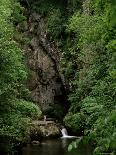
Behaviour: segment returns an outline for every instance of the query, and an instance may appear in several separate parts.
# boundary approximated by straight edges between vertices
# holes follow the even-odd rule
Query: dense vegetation
[[[88,138],[89,141],[94,141],[95,147],[94,153],[99,154],[105,152],[115,152],[116,150],[116,104],[115,94],[116,82],[115,58],[116,42],[116,22],[114,17],[116,16],[116,3],[112,1],[102,1],[95,0],[91,1],[85,1],[83,5],[83,10],[76,13],[69,19],[68,25],[66,30],[69,34],[73,33],[75,36],[71,37],[73,44],[68,47],[68,51],[63,54],[65,55],[69,54],[70,60],[65,58],[66,62],[70,62],[69,70],[73,70],[74,74],[73,79],[71,82],[72,90],[69,96],[69,100],[71,101],[71,106],[68,114],[64,120],[67,126],[73,126],[74,130],[84,129],[84,133]],[[70,71],[68,75],[70,77]],[[66,68],[68,67],[66,64]]]
[[[115,19],[116,13],[116,5],[115,1],[104,1],[93,0],[89,1],[85,1],[83,4],[83,10],[75,13],[69,18],[66,30],[70,38],[67,42],[67,51],[64,52],[64,70],[68,76],[71,82],[72,91],[69,96],[69,98],[71,105],[69,112],[64,120],[67,126],[73,127],[73,130],[78,131],[79,129],[84,130],[84,135],[88,136],[88,140],[95,143],[95,148],[94,153],[99,154],[105,152],[110,152],[114,153],[116,148],[115,143],[116,145],[116,100],[115,96],[116,76],[115,64],[116,36],[116,23]],[[73,36],[70,35],[73,34]]]
[[[84,139],[80,139],[94,144],[94,154],[107,153],[115,154],[116,148],[116,100],[115,96],[116,90],[116,64],[115,66],[116,56],[115,52],[116,50],[116,0],[86,0],[82,2],[81,0],[27,0],[25,2],[29,8],[43,15],[43,17],[47,19],[47,31],[51,39],[55,41],[62,52],[61,65],[62,72],[69,83],[69,94],[70,108],[68,114],[65,116],[64,121],[65,125],[78,134],[82,130]],[[39,109],[31,103],[27,101],[28,90],[24,87],[24,81],[27,75],[22,56],[22,52],[18,45],[14,39],[15,27],[20,21],[26,20],[22,13],[23,9],[16,0],[1,0],[0,3],[0,73],[0,136],[10,136],[18,140],[22,139],[26,132],[26,124],[30,121],[30,117],[32,118],[39,114]],[[78,145],[79,141],[75,144]],[[24,3],[24,0],[20,1]],[[70,148],[72,148],[71,144]]]
[[[65,125],[70,128],[77,133],[83,130],[84,138],[90,142],[94,142],[95,149],[94,150],[94,154],[107,153],[115,153],[116,145],[116,107],[115,92],[116,82],[115,84],[116,76],[115,64],[116,36],[116,4],[115,0],[107,1],[109,0],[86,0],[83,2],[78,0],[56,1],[55,0],[45,1],[40,0],[33,3],[33,9],[47,17],[48,32],[51,37],[56,41],[59,47],[62,51],[61,65],[62,71],[69,82],[70,87],[69,100],[71,104],[69,111],[64,120]]]
[[[22,53],[23,53],[14,39],[15,31],[14,25],[16,25],[20,22],[24,20],[25,20],[25,18],[22,14],[22,9],[20,5],[17,1],[13,0],[1,0],[0,3],[0,56],[0,136],[1,142],[5,141],[10,144],[10,147],[12,147],[13,142],[19,141],[18,142],[26,141],[28,135],[27,132],[27,127],[31,119],[31,118],[38,117],[41,113],[38,107],[32,103],[27,101],[29,93],[29,92],[24,84],[24,80],[25,81],[27,76],[26,67],[24,66]],[[2,147],[0,150],[3,149]],[[7,148],[7,143],[6,146]]]
[[[74,61],[76,64],[77,62],[81,64],[74,74],[74,79],[71,83],[73,87],[73,91],[70,95],[69,98],[72,104],[70,109],[70,113],[65,117],[65,121],[68,126],[73,126],[76,131],[79,128],[84,128],[84,134],[88,136],[90,140],[95,141],[96,147],[93,153],[99,154],[102,152],[107,152],[111,151],[112,153],[115,148],[116,140],[116,134],[115,127],[116,123],[115,94],[115,81],[116,75],[114,63],[115,62],[114,57],[116,44],[115,31],[114,13],[116,8],[114,4],[106,2],[105,1],[103,5],[97,2],[93,2],[87,13],[77,13],[70,18],[68,28],[67,26],[67,31],[71,33],[72,32],[75,34],[73,42],[74,46],[69,47],[70,49],[69,55],[74,57],[70,61],[72,66]],[[82,119],[85,115],[86,120],[82,121]],[[81,121],[81,126],[78,126],[78,122],[80,125],[80,119]],[[75,59],[75,52],[78,52]],[[75,123],[75,118],[76,120],[76,126]],[[76,117],[74,116],[76,112]]]

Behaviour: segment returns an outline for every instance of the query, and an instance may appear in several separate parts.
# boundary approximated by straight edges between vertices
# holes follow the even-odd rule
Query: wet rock
[[[40,142],[35,140],[30,143],[33,145],[38,145],[39,147],[40,143]]]
[[[60,131],[58,127],[54,124],[55,125],[51,124],[47,124],[44,126],[40,126],[40,131],[42,136],[45,137],[58,137],[60,135]]]
[[[53,121],[45,121],[47,122],[41,121],[33,121],[32,126],[30,130],[30,134],[32,142],[33,141],[37,140],[41,140],[41,138],[55,137],[53,138],[58,137],[59,137],[61,133],[60,132],[60,127]]]

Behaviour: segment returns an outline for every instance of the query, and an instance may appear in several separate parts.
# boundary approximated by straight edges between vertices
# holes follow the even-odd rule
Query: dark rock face
[[[65,107],[66,103],[66,97],[65,86],[64,78],[60,71],[59,62],[60,56],[60,52],[57,47],[54,41],[51,42],[48,36],[46,26],[46,19],[41,17],[41,16],[36,13],[32,13],[29,18],[28,23],[24,25],[25,30],[23,30],[26,37],[30,39],[30,41],[28,45],[24,45],[24,49],[26,57],[27,65],[30,70],[30,74],[28,78],[27,84],[32,94],[32,100],[37,103],[39,104],[42,109],[42,111],[48,111],[49,108],[53,105],[57,104],[61,106],[62,108]],[[27,28],[28,25],[28,30]]]

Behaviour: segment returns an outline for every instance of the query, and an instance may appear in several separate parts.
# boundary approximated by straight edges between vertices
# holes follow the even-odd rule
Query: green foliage
[[[69,144],[68,149],[69,152],[73,150],[71,149],[76,149],[78,145],[82,140],[82,138],[80,138],[76,140]]]
[[[53,11],[54,9],[58,9],[65,8],[65,6],[61,4],[65,3],[64,2],[64,1],[55,0],[51,0],[47,1],[49,0],[44,0],[34,1],[30,0],[29,4],[30,3],[31,4],[32,2],[32,9],[39,13],[43,15],[46,15]]]
[[[82,1],[78,0],[67,0],[68,6],[67,5],[67,10],[69,15],[73,13],[79,9],[81,9],[82,5]]]
[[[37,12],[43,16],[44,16],[46,23],[47,30],[45,30],[49,33],[50,37],[51,38],[55,38],[53,39],[59,38],[59,37],[63,31],[65,26],[65,18],[64,16],[65,12],[64,14],[65,6],[62,4],[66,3],[64,1],[52,0],[39,0],[41,1],[36,1],[32,3],[32,6],[33,10]]]
[[[107,115],[105,115],[101,117],[98,118],[93,127],[93,130],[90,130],[89,137],[91,137],[93,139],[95,138],[98,145],[99,146],[95,149],[95,153],[98,152],[96,151],[101,149],[101,152],[108,152],[109,150],[112,151],[114,150],[115,152],[115,146],[114,146],[115,144],[114,143],[116,142],[115,137],[116,119],[115,120],[116,116],[116,111],[114,110],[111,112],[107,112]]]
[[[81,129],[82,131],[85,124],[85,117],[83,113],[79,113],[73,114],[70,113],[67,115],[66,116],[64,119],[65,125],[70,128],[75,132],[78,132],[79,131],[80,133]]]
[[[41,116],[41,112],[39,108],[39,107],[34,104],[30,102],[28,102],[24,100],[18,100],[14,99],[16,100],[12,101],[12,106],[11,103],[9,109],[6,114],[4,112],[0,114],[1,117],[0,122],[0,136],[7,136],[12,137],[12,138],[17,140],[18,141],[26,141],[29,135],[28,133],[29,131],[29,124],[31,120],[32,119],[39,118]],[[8,109],[8,106],[7,107]]]
[[[15,3],[17,2],[14,0],[13,0],[14,2],[12,6],[12,17],[11,18],[14,24],[16,24],[20,23],[26,19],[27,18],[23,15],[23,11],[25,9],[22,7],[21,6],[19,2]]]
[[[46,0],[39,0],[41,1],[36,1],[32,4],[33,8],[33,10],[34,10],[39,13],[41,14],[45,14],[52,10],[55,6],[55,4],[53,0],[48,1]]]
[[[22,52],[18,44],[14,39],[14,35],[15,29],[13,24],[17,24],[25,19],[22,12],[22,8],[21,8],[19,3],[15,0],[1,0],[0,3],[0,56],[0,137],[3,137],[3,140],[6,136],[9,140],[10,146],[12,146],[14,140],[16,143],[16,141],[25,142],[28,138],[28,129],[31,119],[39,117],[41,115],[41,111],[40,110],[37,106],[30,102],[26,101],[20,98],[28,99],[29,92],[25,85],[24,86],[24,82],[26,79],[27,75],[26,68],[24,65]]]
[[[18,100],[15,106],[17,107],[15,107],[16,111],[20,112],[23,116],[28,117],[35,118],[39,118],[41,115],[42,114],[41,111],[38,106],[32,103],[33,102],[28,102],[24,100]]]
[[[13,91],[13,88],[17,86],[20,82],[26,78],[27,74],[25,70],[25,68],[22,62],[22,58],[21,51],[18,46],[16,42],[13,39],[13,27],[11,22],[10,24],[10,20],[12,12],[12,5],[14,1],[6,1],[2,0],[0,6],[0,23],[1,21],[0,30],[0,45],[1,43],[0,50],[0,87],[0,94],[9,93],[6,91]]]
[[[63,72],[70,82],[71,89],[71,93],[69,94],[69,98],[71,105],[69,112],[66,116],[64,120],[65,124],[73,130],[78,131],[78,128],[82,123],[83,125],[85,137],[86,135],[90,141],[95,142],[95,147],[94,154],[106,153],[109,152],[114,153],[115,151],[114,143],[115,143],[114,137],[115,133],[115,123],[116,118],[114,117],[116,102],[115,96],[116,92],[116,85],[115,81],[116,75],[116,68],[115,61],[116,57],[115,53],[116,33],[116,24],[114,19],[114,15],[116,11],[116,6],[114,1],[100,1],[96,0],[94,1],[90,0],[83,3],[83,9],[75,11],[67,24],[66,32],[68,36],[66,43],[63,48],[63,56],[61,64],[63,67]],[[83,114],[83,120],[81,114]]]
[[[69,82],[70,89],[69,100],[71,104],[68,114],[64,118],[65,125],[72,129],[73,131],[77,132],[84,129],[84,137],[95,145],[94,154],[108,153],[115,154],[116,134],[116,97],[115,99],[116,91],[116,82],[115,84],[116,76],[116,53],[115,55],[116,47],[116,4],[115,0],[110,1],[102,0],[87,0],[83,1],[75,0],[60,1],[56,0],[44,0],[36,1],[28,0],[31,7],[45,18],[47,29],[47,31],[51,37],[50,38],[57,40],[58,45],[60,44],[62,49],[61,68],[65,77]],[[22,100],[28,94],[28,90],[24,88],[23,82],[26,78],[27,75],[25,67],[22,61],[22,56],[21,51],[14,39],[14,29],[13,24],[18,24],[18,22],[22,22],[25,18],[22,13],[23,9],[15,0],[1,0],[0,5],[0,76],[0,100],[1,115],[0,124],[1,128],[0,135],[10,135],[18,139],[23,139],[23,134],[26,133],[26,124],[30,121],[29,117],[34,118],[40,115],[41,113],[37,106],[29,102]],[[49,109],[51,114],[55,116],[64,114],[60,106],[55,105],[55,107]],[[68,149],[70,152],[72,148],[76,148],[83,139],[80,140],[69,145]]]
[[[0,124],[0,136],[2,136],[7,137],[5,136],[11,137],[11,138],[21,142],[25,142],[27,139],[29,135],[28,133],[29,131],[27,129],[29,126],[30,119],[22,116],[20,113],[13,112],[9,112],[9,113],[1,115]]]
[[[48,22],[47,20],[48,26],[48,31],[53,38],[57,38],[59,35],[59,33],[60,35],[63,30],[63,25],[64,27],[63,23],[64,25],[63,21],[64,23],[61,12],[59,9],[55,9],[50,12],[52,13],[49,13]]]

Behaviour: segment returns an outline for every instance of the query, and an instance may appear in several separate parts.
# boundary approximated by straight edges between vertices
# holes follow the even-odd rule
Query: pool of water
[[[91,155],[91,151],[90,146],[85,145],[87,146],[85,146],[81,145],[78,149],[74,149],[70,152],[68,152],[68,148],[67,150],[69,144],[74,140],[70,139],[63,139],[60,138],[56,139],[50,139],[44,140],[42,141],[40,146],[27,145],[27,146],[22,149],[22,155]]]

